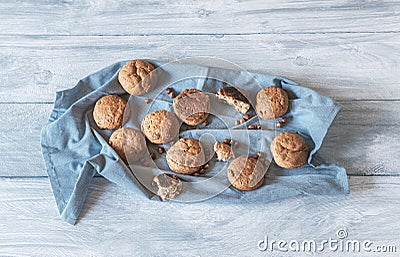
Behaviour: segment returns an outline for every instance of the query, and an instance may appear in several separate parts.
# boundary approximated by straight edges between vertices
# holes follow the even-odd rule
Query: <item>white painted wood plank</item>
[[[358,101],[356,102],[343,102],[344,108],[330,129],[320,151],[321,155],[334,162],[347,168],[348,174],[400,174],[400,159],[392,157],[397,155],[400,148],[400,138],[397,133],[400,125],[400,118],[397,113],[400,108],[400,101]],[[47,121],[52,108],[52,104],[2,104],[0,115],[1,124],[0,129],[0,176],[45,176],[46,174],[40,150],[40,130]]]
[[[353,102],[342,102],[343,109],[334,122],[328,133],[326,138],[319,152],[323,156],[337,164],[346,167],[348,174],[361,174],[365,175],[382,174],[400,174],[400,161],[396,161],[400,144],[400,138],[399,134],[400,120],[399,111],[400,105],[400,101],[357,101]]]
[[[101,178],[95,179],[89,194],[84,216],[76,227],[60,221],[47,178],[35,179],[0,179],[0,255],[59,256],[119,256],[123,255],[136,256],[230,256],[234,255],[247,256],[282,256],[283,252],[260,252],[257,248],[257,242],[267,236],[271,239],[280,240],[321,240],[337,239],[336,233],[338,229],[347,229],[349,240],[372,240],[374,246],[380,244],[389,244],[396,245],[399,252],[400,241],[398,234],[400,227],[399,197],[400,189],[400,177],[350,177],[351,191],[350,196],[314,196],[300,197],[273,202],[268,204],[234,205],[214,205],[206,202],[191,204],[164,203],[146,200]],[[377,256],[376,253],[361,252],[356,256]],[[355,256],[338,252],[335,256]],[[291,253],[297,256],[310,256],[302,253]],[[334,254],[326,250],[325,255],[329,256]]]
[[[3,0],[0,7],[1,33],[5,34],[70,35],[117,35],[160,34],[183,34],[204,33],[209,34],[256,33],[340,32],[375,32],[400,31],[400,6],[398,1],[363,1],[329,0],[307,1],[288,0],[282,1],[278,0],[266,1],[260,0],[242,1],[234,0],[214,1],[210,0],[202,1],[154,1],[122,1],[110,0],[88,1],[21,1]]]
[[[52,104],[1,104],[0,107],[0,168],[0,176],[47,176],[43,159],[41,152],[40,139],[41,128],[47,123],[53,106]]]
[[[81,78],[117,61],[132,58],[147,58],[167,61],[179,58],[198,56],[209,56],[226,59],[239,65],[245,69],[288,77],[305,86],[337,99],[400,99],[399,83],[397,75],[400,71],[400,32],[392,34],[355,34],[269,35],[227,36],[221,38],[213,36],[145,36],[111,37],[40,37],[0,36],[0,102],[8,102],[53,101],[55,91],[72,87]],[[209,65],[214,65],[215,60],[205,61],[189,60],[190,63]]]

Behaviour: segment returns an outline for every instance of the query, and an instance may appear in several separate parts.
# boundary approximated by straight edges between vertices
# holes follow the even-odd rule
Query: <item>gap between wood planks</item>
[[[44,34],[14,34],[10,33],[4,34],[0,33],[0,37],[35,37],[39,38],[44,37],[63,37],[67,36],[76,37],[123,37],[136,36],[140,37],[163,36],[169,37],[168,36],[174,37],[175,36],[212,36],[216,37],[233,36],[240,36],[263,35],[309,35],[342,34],[391,34],[400,33],[400,30],[382,31],[361,31],[357,32],[345,31],[341,31],[336,31],[321,32],[315,31],[293,32],[261,32],[239,33],[137,33],[115,34]]]
[[[0,70],[0,83],[1,87],[0,102],[49,102],[53,100],[55,91],[66,89],[76,84],[79,79],[119,60],[134,58],[145,58],[168,61],[199,56],[209,56],[228,60],[250,71],[277,75],[289,78],[305,86],[335,99],[346,100],[378,99],[400,99],[400,93],[398,89],[398,81],[395,76],[398,72],[400,54],[400,33],[384,34],[363,34],[341,33],[334,36],[322,34],[309,35],[301,34],[291,36],[288,34],[240,36],[225,36],[221,38],[208,36],[152,36],[148,37],[134,36],[119,37],[105,36],[96,37],[88,36],[62,36],[56,37],[33,36],[0,37],[0,60],[3,69]],[[213,66],[213,60],[186,61],[194,64]]]
[[[155,34],[192,34],[230,34],[282,33],[321,32],[342,32],[346,33],[359,32],[383,32],[398,31],[399,18],[398,14],[399,6],[395,1],[351,1],[319,0],[306,2],[293,0],[282,1],[278,0],[264,1],[260,0],[254,1],[214,1],[210,0],[198,1],[130,1],[101,0],[97,1],[26,1],[18,2],[5,0],[0,11],[0,19],[3,25],[3,33],[20,34],[63,34],[70,35],[83,34],[106,35]]]
[[[0,179],[10,180],[17,179],[48,179],[48,176],[46,175],[21,176],[0,175]],[[400,177],[400,174],[351,174],[347,175],[349,178],[352,177]],[[102,178],[102,176],[98,175],[94,176],[97,177]]]

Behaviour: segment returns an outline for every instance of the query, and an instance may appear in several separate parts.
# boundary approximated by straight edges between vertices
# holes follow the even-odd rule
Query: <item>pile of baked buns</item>
[[[125,163],[129,164],[139,161],[146,165],[143,155],[148,152],[146,140],[152,144],[159,145],[168,143],[172,146],[166,151],[159,147],[159,153],[165,156],[167,165],[174,173],[199,176],[205,173],[208,166],[205,156],[205,150],[200,142],[193,138],[180,138],[175,142],[178,136],[181,122],[189,126],[195,126],[206,123],[210,110],[210,102],[209,95],[197,89],[189,88],[180,92],[177,96],[170,94],[173,99],[173,111],[159,110],[149,113],[141,122],[141,131],[127,127],[122,128],[123,124],[124,113],[127,106],[127,101],[117,95],[112,94],[104,96],[97,100],[93,110],[93,118],[99,129],[114,130],[109,139],[109,144]],[[265,172],[270,163],[259,155],[253,156],[239,156],[235,158],[232,148],[234,144],[227,139],[222,142],[216,141],[214,147],[216,161],[230,162],[227,169],[227,178],[232,186],[240,190],[255,190],[263,184]],[[283,132],[273,139],[270,148],[274,160],[278,166],[289,169],[300,167],[306,163],[309,155],[309,148],[304,138],[295,132]],[[124,90],[131,95],[142,95],[152,90],[157,82],[157,74],[152,64],[142,60],[131,60],[126,63],[119,72],[118,80]],[[286,117],[282,117],[288,112],[289,100],[287,93],[281,88],[274,86],[268,86],[260,90],[256,96],[255,111],[260,118],[270,120],[279,118],[279,125],[286,121]],[[227,104],[231,105],[247,119],[251,105],[244,90],[234,86],[226,86],[216,91],[216,97]],[[183,185],[180,179],[176,175],[161,173],[153,178],[153,185],[161,199],[166,200],[176,197],[181,192]]]

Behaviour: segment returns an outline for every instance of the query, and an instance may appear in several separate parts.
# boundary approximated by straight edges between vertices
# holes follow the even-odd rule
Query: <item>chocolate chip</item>
[[[249,114],[244,114],[243,117],[244,120],[249,120],[250,118]]]
[[[242,118],[239,120],[241,124],[245,122],[245,120],[246,119]]]
[[[175,96],[174,92],[171,92],[168,94],[170,98],[174,98]]]
[[[255,125],[252,125],[248,126],[248,129],[255,129],[257,127]]]
[[[286,117],[283,117],[281,121],[282,123],[286,123],[287,119]]]
[[[145,97],[144,102],[147,104],[151,102],[151,99],[147,98],[146,99]]]
[[[240,124],[240,120],[235,120],[235,124],[236,126]]]
[[[150,155],[151,159],[154,160],[156,159],[156,157],[155,153],[151,152]]]
[[[170,94],[172,92],[172,88],[167,88],[166,91],[167,94]]]
[[[283,123],[279,122],[277,122],[276,125],[276,127],[281,128],[283,127]]]
[[[257,124],[256,127],[257,129],[261,129],[261,124]]]
[[[158,150],[159,154],[163,154],[165,152],[165,148],[161,147],[158,147]]]
[[[226,137],[223,141],[224,144],[230,144],[230,142],[231,140],[227,138]]]

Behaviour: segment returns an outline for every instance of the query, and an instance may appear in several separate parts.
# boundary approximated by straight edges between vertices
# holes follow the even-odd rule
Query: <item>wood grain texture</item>
[[[117,61],[132,58],[145,58],[165,60],[197,56],[210,56],[231,61],[248,70],[283,76],[294,80],[304,86],[312,88],[324,94],[337,99],[400,99],[399,85],[397,75],[400,70],[400,34],[362,34],[276,35],[226,36],[222,37],[210,36],[138,36],[116,37],[75,37],[71,36],[43,37],[0,36],[0,102],[43,102],[53,101],[55,91],[72,87],[81,78]],[[187,62],[214,66],[215,60],[191,60]]]
[[[56,0],[2,0],[0,6],[0,256],[235,256],[283,256],[281,252],[258,252],[256,243],[266,235],[273,240],[323,240],[336,237],[337,230],[345,227],[351,240],[370,240],[377,244],[397,245],[397,256],[400,249],[398,233],[400,229],[400,161],[397,157],[400,146],[399,128],[400,88],[397,76],[400,72],[400,1],[328,0],[307,1],[289,0],[282,1],[242,0],[203,1],[181,0],[176,1]],[[350,176],[351,194],[347,196],[320,196],[298,197],[261,205],[213,205],[206,203],[188,204],[162,203],[146,200],[101,178],[95,178],[88,197],[82,220],[75,227],[60,221],[40,151],[40,130],[47,121],[56,91],[71,88],[81,78],[117,61],[132,58],[147,58],[165,61],[194,56],[211,56],[232,61],[245,69],[288,77],[321,93],[342,101],[344,108],[332,126],[319,153],[323,156],[347,168],[349,174],[374,175],[370,176]],[[188,60],[187,62],[215,66],[214,60]],[[284,256],[308,256],[312,254],[290,253]],[[334,256],[354,256],[344,253],[335,253]],[[362,252],[361,256],[378,256]]]
[[[87,1],[57,1],[53,0],[23,1],[3,0],[1,6],[0,19],[3,23],[1,34],[70,35],[114,35],[169,34],[225,34],[274,33],[357,32],[399,32],[400,8],[398,1],[358,1],[334,0],[302,1],[290,0],[281,1],[277,0],[268,1],[256,0],[247,1],[235,0],[214,1],[210,0],[202,1],[183,0],[175,1],[171,0],[165,1],[123,1],[109,0]]]
[[[355,102],[342,102],[344,107],[329,131],[320,152],[322,156],[346,168],[348,174],[369,175],[399,175],[400,158],[394,158],[400,148],[400,138],[397,133],[400,125],[400,118],[397,113],[400,108],[400,101],[357,101]],[[0,148],[0,176],[46,176],[44,165],[40,149],[40,130],[45,124],[52,108],[52,104],[1,104],[0,120],[4,123],[0,126],[1,143]]]
[[[356,176],[350,178],[351,192],[350,196],[315,196],[299,197],[265,204],[233,205],[214,205],[206,202],[193,204],[164,203],[146,200],[101,178],[96,178],[89,193],[83,217],[76,227],[62,222],[58,216],[48,180],[44,178],[30,179],[0,179],[0,255],[59,256],[185,256],[231,256],[240,253],[244,256],[283,256],[280,252],[260,252],[257,248],[257,242],[267,235],[270,239],[297,240],[313,240],[320,241],[331,238],[337,239],[336,233],[338,229],[347,229],[349,240],[371,240],[375,244],[390,244],[399,246],[398,230],[400,229],[399,195],[400,191],[400,177],[362,177]],[[373,254],[362,253],[362,256],[378,256]],[[310,256],[297,252],[295,256]],[[345,256],[339,252],[337,256]]]
[[[342,102],[343,109],[336,119],[328,132],[327,136],[319,152],[323,156],[339,165],[346,167],[348,174],[378,175],[395,174],[400,174],[400,162],[397,162],[398,150],[400,147],[400,137],[398,132],[400,124],[399,107],[400,109],[400,101],[357,101],[353,102]]]
[[[40,143],[40,134],[42,127],[46,124],[52,109],[52,105],[36,105],[28,104],[24,105],[8,104],[1,104],[0,118],[1,122],[0,129],[0,176],[42,176],[47,175],[41,152]]]

